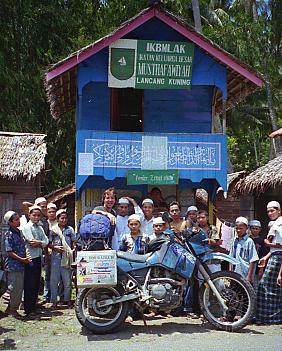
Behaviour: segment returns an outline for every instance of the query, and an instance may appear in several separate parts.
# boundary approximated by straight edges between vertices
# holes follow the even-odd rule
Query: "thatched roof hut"
[[[76,191],[74,182],[62,188],[58,189],[47,195],[44,195],[48,202],[56,203],[57,209],[63,208],[67,208],[68,220],[68,224],[74,227],[75,225],[75,191]]]
[[[54,191],[51,193],[45,196],[45,197],[48,201],[49,202],[56,203],[60,201],[66,197],[70,195],[76,194],[75,193],[76,189],[75,188],[75,184],[73,183]]]
[[[18,177],[22,177],[29,181],[30,180],[36,177],[45,166],[45,156],[47,152],[46,144],[44,140],[45,134],[18,133],[2,132],[0,130],[0,177],[11,179],[17,179]]]
[[[265,192],[267,189],[275,187],[282,184],[282,152],[277,157],[273,159],[266,164],[264,166],[260,167],[238,182],[234,190],[238,193],[252,193],[256,192],[258,194]]]
[[[227,198],[227,196],[233,194],[234,188],[237,182],[238,182],[246,175],[246,171],[238,171],[240,172],[236,172],[227,174],[227,194],[224,193],[224,197]],[[196,200],[199,205],[204,205],[204,207],[207,206],[208,198],[208,193],[203,189],[197,189],[196,194]],[[222,193],[223,193],[223,189],[221,187],[217,189],[217,194]]]

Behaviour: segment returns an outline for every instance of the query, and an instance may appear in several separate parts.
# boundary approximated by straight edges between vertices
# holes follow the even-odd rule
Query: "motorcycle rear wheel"
[[[97,302],[104,300],[122,296],[122,289],[118,287],[100,287],[96,288],[88,288],[79,290],[76,301],[75,308],[76,316],[80,324],[96,334],[103,334],[110,333],[122,326],[128,314],[128,302],[123,302],[108,306],[102,307],[97,306]]]
[[[199,293],[199,300],[201,309],[203,314],[208,321],[219,330],[232,331],[238,331],[247,325],[252,319],[254,317],[256,296],[252,285],[238,274],[233,272],[225,271],[221,271],[211,274],[211,279],[215,285],[221,296],[225,301],[228,308],[227,312],[225,313],[220,303],[207,283],[202,284]]]

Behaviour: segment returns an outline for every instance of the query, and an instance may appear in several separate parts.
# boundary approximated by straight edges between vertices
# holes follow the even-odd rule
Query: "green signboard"
[[[109,48],[109,70],[108,83],[109,87],[122,88],[128,87],[144,89],[191,89],[192,68],[194,53],[194,45],[190,43],[186,42],[152,41],[144,40],[133,40],[121,39],[113,43]]]
[[[149,184],[156,185],[178,184],[179,176],[179,171],[177,170],[130,170],[128,171],[127,172],[127,185]]]

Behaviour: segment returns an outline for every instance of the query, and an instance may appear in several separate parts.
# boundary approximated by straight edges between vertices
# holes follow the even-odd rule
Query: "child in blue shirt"
[[[247,233],[248,227],[248,222],[247,218],[243,217],[238,217],[235,222],[236,226],[236,236],[233,243],[231,248],[230,255],[237,259],[240,263],[234,266],[233,266],[235,272],[241,275],[245,278],[252,283],[254,278],[255,270],[257,261],[259,260],[254,242]]]

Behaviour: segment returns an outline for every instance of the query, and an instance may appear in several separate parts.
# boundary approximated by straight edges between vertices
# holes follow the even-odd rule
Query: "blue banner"
[[[179,170],[180,179],[188,179],[193,182],[200,182],[204,179],[212,179],[217,180],[218,184],[226,191],[226,180],[227,174],[226,165],[227,155],[226,136],[221,134],[166,134],[114,132],[100,132],[84,130],[77,131],[77,157],[76,180],[78,190],[88,176],[102,176],[108,180],[112,180],[118,177],[122,177],[126,178],[126,172],[130,169],[149,169],[154,170],[163,169],[172,169]]]

